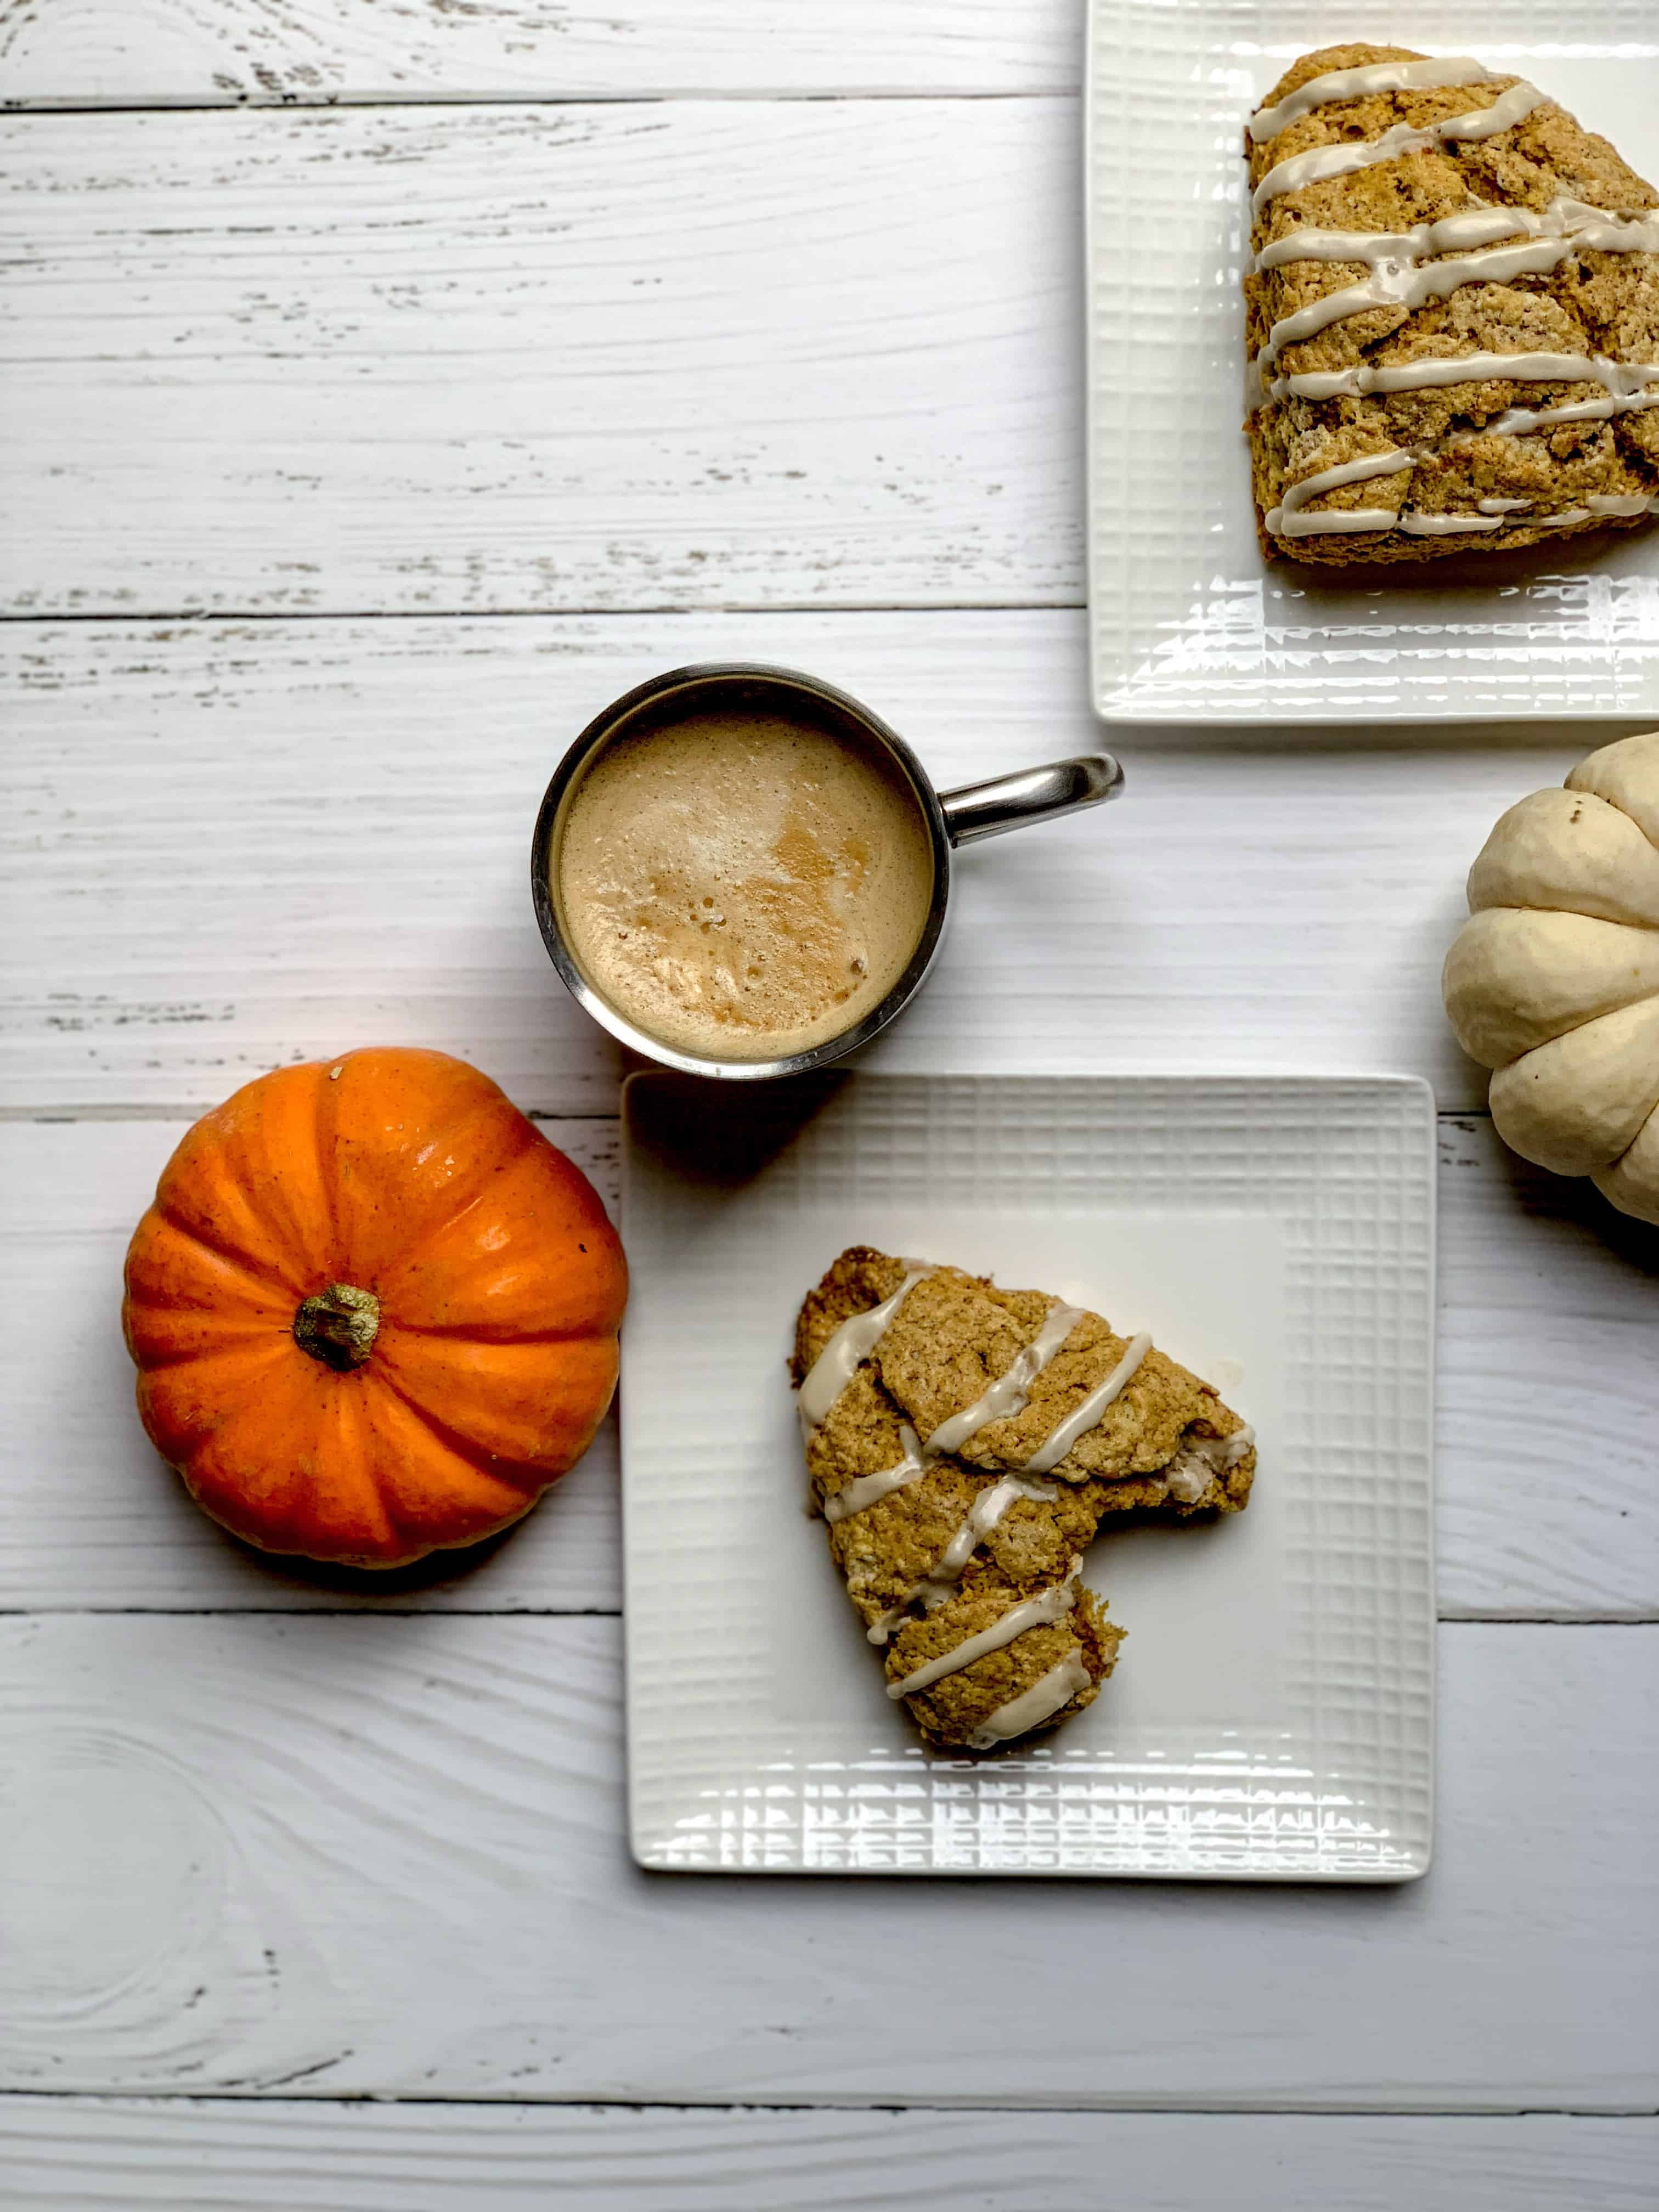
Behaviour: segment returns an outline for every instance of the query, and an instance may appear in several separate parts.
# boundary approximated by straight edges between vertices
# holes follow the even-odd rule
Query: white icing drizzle
[[[1423,454],[1423,448],[1395,448],[1382,453],[1361,456],[1332,466],[1301,480],[1286,490],[1284,512],[1293,513],[1313,499],[1348,483],[1414,469]]]
[[[1523,208],[1482,204],[1401,233],[1340,231],[1310,226],[1292,231],[1264,246],[1250,265],[1260,271],[1299,260],[1375,263],[1425,260],[1431,256],[1492,245],[1521,235],[1571,244],[1573,247],[1601,252],[1659,252],[1659,210],[1606,210],[1568,195],[1558,195],[1541,214]]]
[[[1539,239],[1419,264],[1401,254],[1378,257],[1366,282],[1335,289],[1275,323],[1256,361],[1259,375],[1272,370],[1285,346],[1300,343],[1335,324],[1378,307],[1397,307],[1410,313],[1468,285],[1478,283],[1509,284],[1516,276],[1548,274],[1578,251],[1582,240],[1572,235]],[[1650,244],[1633,250],[1659,252],[1659,231]]]
[[[926,1610],[933,1610],[952,1595],[975,1548],[1017,1500],[1024,1498],[1051,1502],[1060,1494],[1053,1486],[1029,1480],[1020,1475],[1007,1475],[980,1492],[968,1515],[952,1535],[936,1564],[866,1632],[869,1642],[884,1645],[913,1604],[921,1602]]]
[[[1504,514],[1490,512],[1490,507],[1529,507],[1531,502],[1483,502],[1481,514],[1425,514],[1407,510],[1358,509],[1287,518],[1288,526],[1279,529],[1280,509],[1273,509],[1267,518],[1267,528],[1287,537],[1370,532],[1397,529],[1409,535],[1469,534],[1504,527]],[[1577,506],[1552,515],[1528,515],[1526,527],[1568,528],[1592,519],[1593,514],[1630,515],[1659,511],[1659,496],[1588,495],[1589,504]]]
[[[1434,536],[1483,532],[1504,527],[1502,518],[1481,513],[1474,514],[1462,513],[1434,514],[1402,509],[1393,526],[1409,535]]]
[[[1480,209],[1400,234],[1315,231],[1291,234],[1264,248],[1256,265],[1265,269],[1298,258],[1362,262],[1371,270],[1364,282],[1335,289],[1275,323],[1256,359],[1258,374],[1266,377],[1285,345],[1301,343],[1337,323],[1376,308],[1397,307],[1410,313],[1471,283],[1509,284],[1516,276],[1547,274],[1581,250],[1659,252],[1659,213],[1613,216],[1571,198],[1557,197],[1541,216],[1521,210]],[[1478,242],[1480,236],[1511,236],[1518,231],[1528,234],[1524,244],[1488,245],[1485,251],[1459,253],[1449,249]]]
[[[805,1435],[820,1425],[863,1360],[870,1355],[896,1315],[909,1291],[932,1271],[925,1266],[908,1272],[897,1291],[887,1301],[848,1318],[833,1334],[800,1385],[797,1407]]]
[[[944,1601],[961,1576],[976,1545],[996,1526],[1013,1504],[1021,1498],[1052,1503],[1060,1494],[1054,1486],[1029,1480],[1018,1474],[1002,1477],[990,1488],[981,1492],[962,1527],[956,1532],[936,1565],[917,1587],[916,1593],[927,1610]]]
[[[1446,386],[1463,382],[1500,380],[1526,382],[1600,382],[1615,398],[1640,396],[1642,386],[1659,380],[1659,364],[1626,364],[1604,357],[1536,353],[1510,355],[1486,353],[1384,365],[1364,364],[1340,371],[1298,373],[1275,380],[1266,389],[1273,400],[1291,396],[1322,399]]]
[[[1577,421],[1606,420],[1621,413],[1641,410],[1659,404],[1659,392],[1646,392],[1613,396],[1538,410],[1511,409],[1475,434],[1526,435],[1550,424]]]
[[[1152,1336],[1143,1332],[1132,1338],[1111,1373],[1066,1418],[1025,1463],[1024,1473],[1029,1476],[1044,1475],[1060,1463],[1083,1434],[1095,1428],[1136,1373],[1152,1346]]]
[[[1468,210],[1400,233],[1339,231],[1311,226],[1294,230],[1264,246],[1250,264],[1253,271],[1265,270],[1298,260],[1326,262],[1381,262],[1391,259],[1411,260],[1495,243],[1522,233],[1542,220],[1524,211],[1492,206]]]
[[[1008,1370],[975,1402],[940,1424],[928,1437],[924,1449],[929,1458],[957,1451],[976,1431],[994,1421],[1018,1418],[1027,1404],[1030,1386],[1057,1353],[1083,1315],[1081,1310],[1057,1301],[1048,1312],[1036,1338],[1021,1350]]]
[[[1031,1687],[995,1709],[967,1740],[970,1748],[983,1750],[1026,1733],[1048,1719],[1093,1681],[1081,1653],[1074,1651],[1046,1672]]]
[[[1073,1558],[1063,1580],[1012,1607],[994,1623],[944,1653],[927,1661],[899,1680],[887,1685],[887,1697],[896,1701],[925,1689],[1011,1643],[1030,1628],[1052,1624],[1064,1618],[1074,1607],[1078,1595],[1076,1578],[1081,1568],[1081,1558]]]
[[[1481,282],[1505,283],[1522,273],[1547,273],[1572,250],[1561,241],[1550,240],[1489,248],[1481,252],[1455,256],[1420,264],[1403,255],[1377,257],[1366,282],[1338,289],[1275,322],[1258,357],[1258,372],[1264,375],[1274,366],[1284,347],[1305,341],[1328,327],[1375,308],[1395,307],[1410,313],[1468,284]]]
[[[1312,79],[1273,106],[1262,107],[1250,118],[1247,127],[1253,143],[1261,143],[1275,136],[1294,120],[1321,105],[1401,90],[1460,88],[1492,82],[1492,73],[1478,61],[1467,58],[1388,61],[1325,73]]]
[[[924,1455],[915,1431],[908,1424],[900,1424],[900,1440],[905,1456],[892,1468],[859,1477],[823,1501],[822,1510],[824,1521],[832,1524],[861,1512],[926,1474],[931,1463]]]
[[[1266,526],[1273,534],[1293,538],[1329,534],[1341,535],[1382,532],[1393,528],[1400,520],[1400,511],[1389,509],[1349,509],[1314,515],[1286,516],[1283,508],[1275,508],[1267,513]]]
[[[1546,96],[1525,81],[1519,81],[1487,107],[1466,112],[1421,127],[1401,123],[1376,139],[1321,146],[1289,157],[1267,171],[1252,195],[1252,215],[1258,217],[1271,200],[1312,184],[1353,173],[1412,153],[1453,143],[1481,141],[1513,127],[1544,101]]]
[[[1396,448],[1382,453],[1362,456],[1318,471],[1287,489],[1282,506],[1272,509],[1265,519],[1268,531],[1286,538],[1328,534],[1351,534],[1395,526],[1399,510],[1364,509],[1336,510],[1315,515],[1298,512],[1312,500],[1349,483],[1413,470],[1425,453],[1423,448]],[[1501,526],[1495,523],[1479,526]]]
[[[1530,507],[1531,501],[1482,499],[1478,513],[1432,514],[1407,509],[1361,508],[1307,514],[1299,511],[1311,500],[1342,485],[1413,469],[1431,455],[1429,447],[1393,449],[1382,454],[1360,457],[1316,473],[1288,489],[1283,504],[1268,511],[1265,526],[1273,534],[1290,538],[1329,534],[1361,534],[1394,530],[1420,536],[1470,534],[1502,529],[1506,514]],[[1659,511],[1659,503],[1644,495],[1593,495],[1588,503],[1548,516],[1528,515],[1528,526],[1563,528],[1592,519],[1592,514],[1631,515]]]

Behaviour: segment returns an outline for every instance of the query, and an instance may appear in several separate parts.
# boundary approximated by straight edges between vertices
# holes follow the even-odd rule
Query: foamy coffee
[[[589,982],[626,1020],[671,1048],[705,1060],[771,1060],[809,1049],[850,1030],[878,1006],[904,974],[927,927],[935,878],[927,817],[896,763],[828,727],[737,708],[695,714],[623,736],[603,751],[576,787],[557,841],[556,893],[567,945]]]

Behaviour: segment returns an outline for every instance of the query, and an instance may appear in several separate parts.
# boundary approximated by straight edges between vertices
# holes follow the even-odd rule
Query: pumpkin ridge
[[[410,1539],[424,1553],[437,1550],[465,1549],[487,1540],[528,1514],[554,1480],[538,1471],[532,1482],[515,1481],[495,1467],[482,1468],[475,1457],[462,1455],[434,1425],[377,1370],[368,1380],[369,1396],[377,1389],[420,1430],[428,1446],[458,1462],[472,1486],[468,1494],[474,1500],[484,1486],[503,1494],[490,1521],[483,1526],[473,1525],[464,1535],[434,1537],[416,1521],[406,1524],[400,1517],[388,1494],[389,1486],[383,1482],[377,1486],[388,1517],[399,1527],[410,1527]]]
[[[1659,997],[1650,996],[1530,1048],[1494,1073],[1488,1096],[1495,1128],[1510,1147],[1557,1174],[1586,1175],[1607,1171],[1629,1151],[1659,1103],[1659,1063],[1650,1054],[1659,1037]],[[1624,1060],[1635,1057],[1635,1079],[1622,1080]]]
[[[190,1482],[189,1471],[208,1433],[208,1426],[193,1416],[198,1407],[186,1399],[181,1406],[177,1393],[189,1383],[186,1370],[195,1365],[212,1370],[209,1378],[222,1383],[228,1366],[232,1371],[249,1363],[256,1370],[244,1379],[251,1385],[275,1387],[281,1382],[284,1363],[281,1345],[264,1348],[239,1344],[230,1346],[202,1348],[165,1364],[146,1361],[138,1376],[137,1392],[142,1421],[164,1460]],[[158,1394],[170,1401],[166,1437],[157,1435],[152,1423]]]
[[[500,1177],[544,1140],[492,1081],[470,1067],[479,1089],[453,1105],[444,1118],[426,1127],[421,1158],[443,1149],[462,1155],[482,1152],[496,1156],[489,1174],[469,1192],[464,1189],[453,1205],[422,1221],[420,1240],[422,1244],[440,1241],[455,1231],[489,1196]],[[360,1281],[374,1273],[348,1229],[345,1213],[335,1206],[336,1249]],[[395,1259],[380,1255],[378,1273],[395,1273],[407,1257],[401,1252]],[[325,1076],[323,1089],[331,1088]]]
[[[1631,775],[1659,757],[1659,732],[1648,732],[1603,746],[1577,764],[1564,780],[1564,787],[1573,793],[1589,793],[1602,799],[1634,823],[1649,842],[1659,848],[1659,808],[1651,792],[1631,787]]]
[[[219,1358],[222,1354],[234,1355],[258,1349],[267,1336],[279,1340],[284,1334],[292,1334],[277,1324],[252,1325],[241,1329],[226,1329],[218,1341],[210,1344],[194,1344],[173,1352],[156,1349],[153,1342],[145,1344],[143,1362],[147,1371],[162,1372],[198,1359]]]
[[[338,1135],[333,1106],[337,1091],[337,1075],[349,1054],[311,1063],[315,1078],[309,1126],[316,1171],[315,1189],[325,1216],[327,1250],[337,1259],[343,1259],[341,1220],[331,1170],[338,1152]]]
[[[531,1477],[529,1486],[537,1494],[556,1479],[528,1463],[501,1459],[483,1451],[475,1442],[459,1434],[419,1402],[380,1363],[375,1368],[375,1378],[380,1387],[392,1395],[435,1441],[482,1475],[496,1479],[515,1489],[526,1486],[515,1480],[516,1474]]]
[[[145,1216],[129,1243],[123,1269],[125,1300],[131,1307],[172,1309],[181,1303],[196,1307],[204,1314],[222,1316],[227,1300],[234,1300],[249,1326],[262,1325],[285,1312],[295,1294],[278,1275],[261,1276],[247,1263],[228,1259],[169,1216],[153,1207]]]
[[[505,1133],[498,1127],[491,1130],[499,1148],[502,1133],[511,1134],[514,1147],[493,1165],[489,1180],[464,1199],[453,1212],[445,1215],[427,1225],[426,1238],[429,1243],[450,1233],[489,1195],[491,1184],[541,1141],[539,1133],[524,1115],[516,1116],[524,1127],[509,1124]],[[472,1103],[449,1127],[458,1129],[483,1112],[498,1115],[499,1105],[508,1103],[503,1096]]]
[[[1529,963],[1524,938],[1518,959],[1505,932],[1493,939],[1492,927],[1505,917],[1556,916],[1598,932],[1638,931],[1651,939],[1657,933],[1651,926],[1616,922],[1563,908],[1504,907],[1485,908],[1471,917],[1447,954],[1442,974],[1443,998],[1454,1032],[1463,1049],[1490,1071],[1501,1069],[1540,1045],[1563,1038],[1602,1018],[1659,996],[1659,973],[1644,973],[1628,948],[1607,961],[1600,973],[1601,997],[1582,998],[1571,1012],[1556,1006],[1546,1018],[1540,1010],[1536,979],[1541,969],[1534,939]],[[1514,1028],[1537,1031],[1524,1042],[1501,1041],[1480,1020],[1481,989],[1494,976],[1502,977],[1514,1017],[1516,977],[1527,969],[1535,989],[1525,1024],[1515,1022]],[[1582,939],[1578,949],[1582,976],[1586,962]],[[1619,981],[1612,980],[1614,965],[1621,971]]]
[[[312,1557],[318,1526],[338,1516],[342,1501],[349,1500],[369,1525],[370,1543],[386,1531],[386,1521],[376,1486],[353,1474],[344,1487],[319,1475],[319,1462],[327,1457],[326,1436],[331,1421],[350,1422],[355,1410],[352,1395],[345,1394],[310,1406],[317,1424],[308,1466],[296,1456],[284,1462],[279,1491],[281,1515],[273,1520],[266,1498],[258,1527],[251,1524],[234,1484],[226,1478],[236,1455],[226,1453],[224,1431],[216,1432],[179,1472],[191,1495],[207,1515],[241,1541],[276,1558]],[[332,1548],[330,1556],[367,1565],[375,1565],[373,1548],[367,1547],[345,1555]],[[229,1423],[233,1435],[245,1420],[259,1421],[260,1408],[238,1407]]]
[[[159,1189],[152,1209],[168,1227],[221,1263],[237,1272],[263,1297],[269,1298],[273,1282],[297,1297],[303,1294],[273,1261],[256,1264],[252,1257],[206,1235],[199,1226],[180,1217],[163,1189]],[[261,1263],[266,1267],[263,1275],[258,1269]]]
[[[257,1358],[275,1372],[280,1370],[285,1347],[279,1340],[285,1332],[274,1332],[277,1340],[267,1345],[240,1339],[222,1345],[192,1347],[171,1358],[154,1359],[146,1354],[145,1375],[173,1374],[175,1370],[196,1364],[240,1363],[250,1358]]]
[[[363,1438],[368,1425],[363,1392],[356,1391],[343,1395],[337,1410],[343,1428],[357,1431],[350,1462],[357,1473],[359,1494],[367,1498],[396,1546],[407,1552],[411,1541],[418,1547],[422,1542],[420,1532],[410,1528],[399,1518],[385,1488],[369,1469]],[[371,1563],[369,1553],[362,1554],[366,1564]]]
[[[221,1247],[293,1292],[296,1300],[329,1278],[334,1255],[319,1244],[313,1231],[324,1216],[319,1162],[309,1139],[313,1078],[305,1066],[291,1066],[247,1084],[188,1130],[161,1175],[156,1196],[172,1216],[179,1206],[210,1249]]]
[[[507,1323],[480,1320],[447,1324],[411,1322],[388,1313],[385,1317],[386,1326],[398,1337],[418,1337],[446,1341],[465,1341],[485,1345],[527,1345],[535,1346],[586,1341],[593,1332],[584,1322],[564,1328],[526,1329]]]
[[[1611,1005],[1599,1007],[1576,1018],[1538,1041],[1537,1044],[1523,1047],[1491,1072],[1498,1073],[1545,1045],[1558,1042],[1596,1022],[1619,1013],[1626,1012],[1659,997],[1659,988],[1640,992]]]

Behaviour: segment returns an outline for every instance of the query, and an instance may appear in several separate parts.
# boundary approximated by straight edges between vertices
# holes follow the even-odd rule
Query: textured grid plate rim
[[[1135,137],[1119,168],[1136,166],[1158,182],[1157,216],[1176,216],[1180,190],[1197,184],[1157,142],[1156,95],[1170,92],[1179,60],[1190,96],[1214,106],[1200,67],[1249,69],[1257,94],[1297,52],[1330,40],[1328,27],[1315,27],[1306,0],[1172,0],[1149,12],[1133,0],[1090,0],[1084,95],[1088,598],[1091,696],[1096,714],[1107,723],[1253,728],[1276,724],[1336,726],[1346,720],[1404,726],[1549,720],[1589,725],[1633,723],[1659,714],[1659,530],[1589,538],[1585,570],[1563,574],[1511,565],[1540,556],[1510,556],[1486,589],[1478,555],[1415,572],[1474,590],[1485,610],[1437,622],[1429,600],[1391,620],[1370,603],[1370,593],[1392,590],[1387,570],[1360,576],[1346,609],[1310,599],[1297,582],[1309,572],[1263,563],[1250,532],[1229,537],[1212,513],[1180,507],[1185,480],[1177,474],[1173,547],[1188,573],[1210,576],[1208,605],[1194,606],[1172,571],[1170,544],[1145,547],[1146,517],[1118,479],[1132,447],[1149,442],[1150,428],[1125,408],[1103,368],[1105,318],[1120,296],[1104,266],[1127,231],[1127,208],[1101,203],[1108,89],[1121,91]],[[1647,71],[1644,82],[1659,92],[1659,44],[1637,0],[1585,0],[1562,45],[1562,19],[1535,0],[1490,0],[1485,12],[1445,0],[1374,0],[1369,37],[1446,52],[1483,52],[1510,67],[1544,73],[1565,58]],[[1243,436],[1220,444],[1209,424],[1199,430],[1236,521],[1250,512]],[[1300,599],[1274,623],[1260,611],[1253,629],[1213,619],[1218,594],[1234,613],[1283,590]],[[1165,315],[1161,334],[1188,365],[1206,343],[1199,315]],[[1137,576],[1169,574],[1154,616],[1128,605],[1130,548]],[[1243,386],[1242,307],[1224,374]],[[1223,172],[1228,193],[1241,197],[1242,155]],[[1639,170],[1646,148],[1615,133]],[[1412,641],[1429,630],[1444,638],[1431,653]],[[1559,619],[1570,600],[1580,617],[1575,626]],[[1178,49],[1168,31],[1186,26]],[[1236,271],[1225,292],[1237,303]]]
[[[652,1711],[662,1694],[643,1652],[653,1590],[642,1529],[659,1528],[664,1498],[641,1498],[630,1411],[629,1367],[638,1389],[649,1352],[625,1338],[623,1436],[630,1839],[640,1864],[661,1870],[1215,1880],[1388,1885],[1417,1878],[1429,1865],[1432,1837],[1434,1630],[1431,1442],[1434,1340],[1435,1118],[1430,1086],[1411,1075],[1203,1074],[1150,1069],[1134,1073],[1061,1078],[862,1073],[850,1079],[854,1100],[923,1092],[954,1098],[1055,1092],[1079,1111],[1170,1094],[1233,1111],[1240,1130],[1267,1127],[1236,1107],[1299,1097],[1312,1112],[1342,1103],[1370,1109],[1382,1134],[1382,1101],[1393,1097],[1401,1109],[1371,1180],[1393,1186],[1422,1250],[1420,1340],[1407,1332],[1415,1365],[1409,1376],[1396,1362],[1396,1426],[1418,1419],[1423,1431],[1416,1505],[1394,1498],[1393,1549],[1378,1554],[1376,1576],[1337,1584],[1348,1597],[1376,1601],[1410,1584],[1409,1620],[1392,1656],[1395,1682],[1407,1685],[1408,1708],[1376,1752],[1394,1763],[1373,1778],[1397,1818],[1391,1857],[1337,1856],[1330,1832],[1343,1826],[1343,1768],[1309,1774],[1308,1821],[1285,1828],[1282,1814],[1266,1851],[1256,1831],[1276,1816],[1247,1806],[1227,1837],[1139,1847],[1134,1863],[1097,1844],[1069,1844],[1059,1822],[1034,1840],[1042,1808],[1115,1796],[1155,1822],[1174,1801],[1137,1782],[1133,1761],[1084,1766],[1038,1747],[1024,1759],[991,1767],[876,1747],[854,1758],[768,1759],[757,1747],[686,1757],[674,1736],[650,1745]],[[879,1856],[855,1861],[810,1855],[818,1800],[855,1799],[873,1783],[886,1800],[907,1796],[915,1820],[882,1838]],[[647,1072],[624,1085],[623,1228],[631,1243],[642,1241],[641,1182],[636,1156],[636,1099],[701,1088]],[[1224,1782],[1271,1781],[1270,1753],[1256,1745],[1228,1767],[1190,1769]],[[951,1848],[951,1798],[968,1807],[963,1850]],[[664,1791],[679,1806],[678,1842],[665,1841]],[[1322,1744],[1323,1762],[1351,1740],[1339,1732]],[[1345,1655],[1343,1682],[1352,1697],[1352,1654]],[[819,1139],[830,1115],[812,1125]]]

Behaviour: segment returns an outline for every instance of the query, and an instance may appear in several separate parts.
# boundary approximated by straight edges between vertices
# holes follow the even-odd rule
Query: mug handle
[[[951,845],[956,848],[1120,797],[1124,787],[1123,769],[1112,754],[1097,753],[1036,767],[939,794]]]

